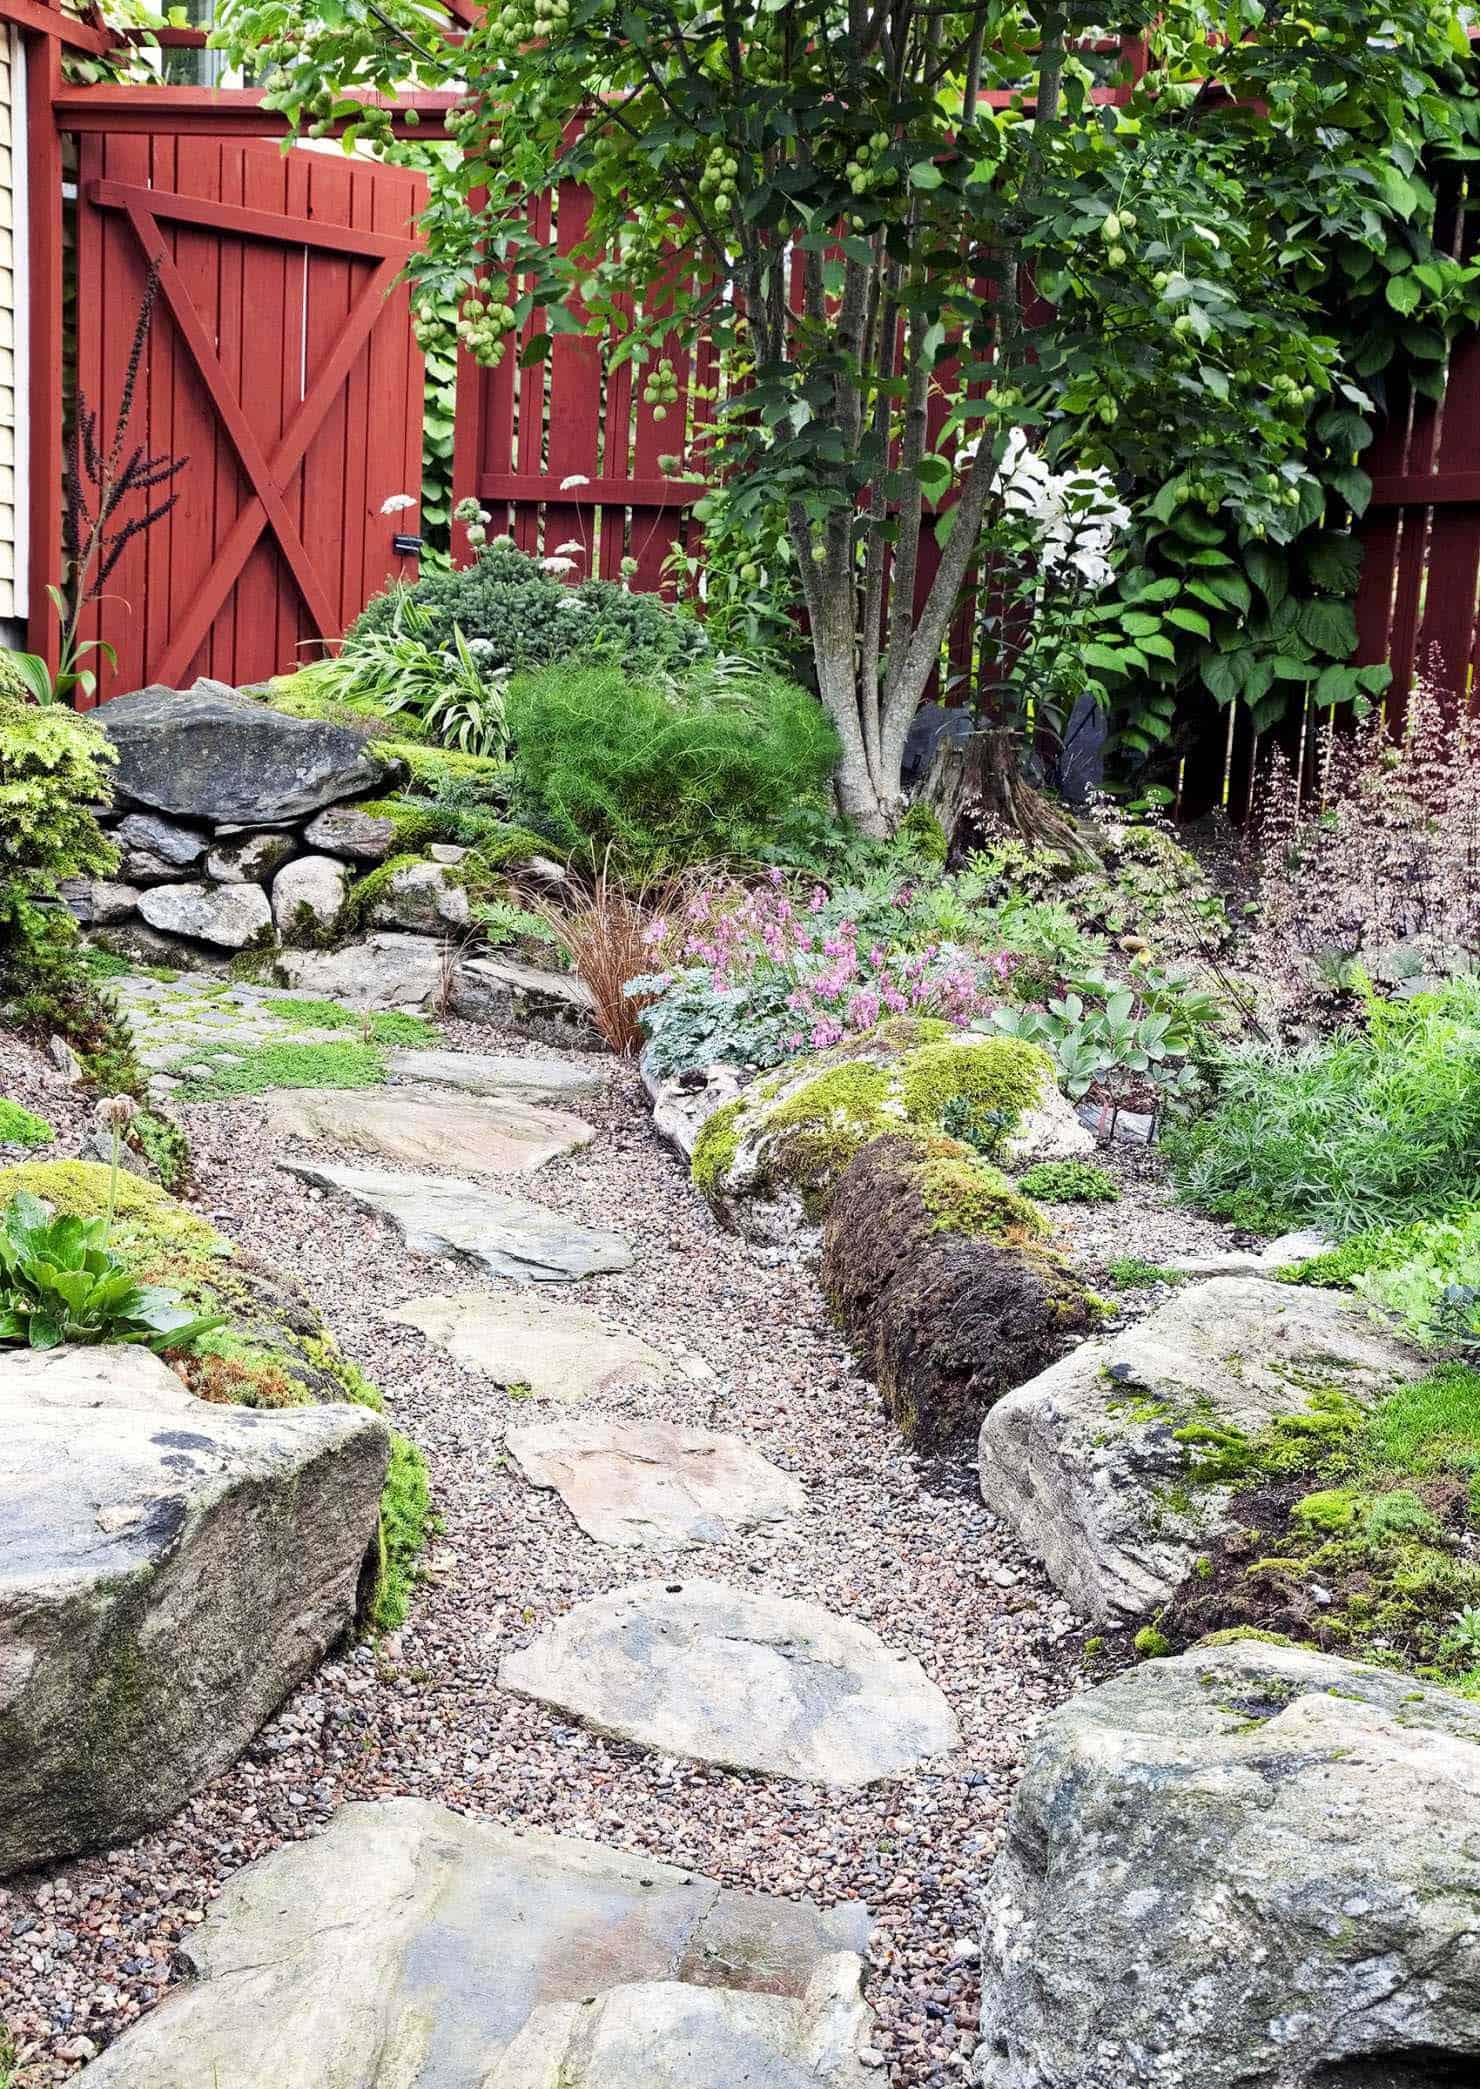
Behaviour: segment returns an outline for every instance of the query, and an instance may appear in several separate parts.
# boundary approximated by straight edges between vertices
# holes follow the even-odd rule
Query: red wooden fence
[[[114,692],[155,680],[183,685],[202,672],[241,685],[293,667],[318,636],[335,637],[387,580],[416,569],[391,551],[395,531],[416,528],[415,513],[383,515],[386,498],[420,491],[423,372],[398,274],[409,252],[426,181],[414,172],[274,145],[200,135],[87,135],[81,140],[77,234],[78,390],[98,411],[104,442],[118,406],[134,324],[151,260],[161,275],[128,443],[189,458],[173,513],[129,544],[90,623],[119,650]]]
[[[1414,674],[1430,676],[1455,704],[1473,702],[1480,673],[1480,338],[1471,333],[1457,343],[1451,355],[1443,399],[1438,403],[1397,387],[1376,440],[1360,462],[1373,478],[1372,502],[1362,529],[1365,553],[1357,606],[1360,661],[1389,663],[1394,671],[1390,714],[1396,722]],[[1462,192],[1449,203],[1447,247],[1460,258],[1473,260],[1480,251],[1480,213],[1465,210]]]
[[[613,365],[604,343],[584,335],[559,334],[547,359],[521,368],[512,349],[494,369],[485,369],[463,353],[458,384],[454,468],[454,499],[477,498],[492,515],[491,533],[508,532],[528,554],[572,556],[579,578],[617,578],[627,558],[637,563],[631,584],[640,591],[659,591],[665,561],[675,545],[696,549],[698,531],[691,508],[704,489],[702,480],[663,472],[659,457],[692,458],[695,428],[712,410],[694,396],[716,382],[716,357],[707,342],[693,356],[675,337],[659,350],[672,361],[679,395],[660,421],[641,395],[631,362]],[[531,204],[532,233],[567,255],[587,231],[591,205],[589,192],[577,182],[566,181]]]

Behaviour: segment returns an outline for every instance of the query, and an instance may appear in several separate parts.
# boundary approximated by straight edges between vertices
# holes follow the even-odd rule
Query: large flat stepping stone
[[[894,1776],[959,1744],[958,1724],[944,1697],[914,1658],[892,1652],[874,1633],[813,1603],[750,1593],[697,1579],[680,1585],[649,1581],[587,1599],[550,1625],[530,1646],[503,1659],[499,1687],[548,1704],[599,1731],[675,1755],[831,1785],[855,1786]]]
[[[671,1865],[570,1838],[514,1831],[414,1799],[345,1804],[320,1836],[279,1849],[236,1874],[180,1949],[192,1977],[82,2072],[87,2089],[388,2089],[864,2089],[871,2077],[858,2061],[872,2020],[859,1991],[868,1915],[860,1904],[832,1909],[733,1891]]]
[[[474,1098],[442,1094],[429,1089],[281,1090],[272,1096],[268,1109],[269,1126],[278,1138],[335,1145],[374,1159],[409,1167],[460,1167],[479,1174],[526,1173],[592,1142],[592,1127],[573,1115],[516,1097]]]
[[[343,1193],[364,1209],[389,1218],[400,1229],[410,1252],[438,1256],[459,1255],[498,1277],[531,1282],[559,1281],[629,1269],[635,1257],[626,1239],[614,1231],[586,1227],[555,1212],[471,1180],[327,1163],[287,1156],[279,1159],[278,1167],[313,1185]]]
[[[508,1054],[481,1054],[432,1049],[398,1048],[389,1051],[386,1062],[392,1080],[449,1087],[480,1095],[525,1095],[556,1099],[599,1094],[606,1088],[608,1076],[600,1066],[583,1066],[554,1058]]]
[[[660,1385],[678,1375],[707,1376],[702,1366],[669,1356],[638,1338],[612,1328],[596,1314],[564,1301],[472,1291],[453,1295],[427,1295],[408,1302],[385,1317],[415,1327],[457,1359],[479,1369],[501,1386],[524,1388],[532,1398],[575,1404],[619,1385]]]
[[[0,1354],[0,1874],[132,1838],[166,1818],[239,1756],[261,1724],[354,1623],[361,1571],[373,1544],[390,1443],[381,1418],[349,1404],[268,1412],[196,1400],[160,1362],[128,1348],[51,1353],[43,1363]]]
[[[597,1543],[668,1551],[717,1541],[799,1511],[807,1499],[801,1485],[736,1436],[665,1424],[573,1419],[512,1430],[505,1439],[507,1450],[531,1485],[556,1491],[582,1529]]]

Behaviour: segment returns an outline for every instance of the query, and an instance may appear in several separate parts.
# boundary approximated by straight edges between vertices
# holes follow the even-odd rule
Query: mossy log
[[[1041,1244],[1032,1207],[1006,1190],[963,1203],[981,1222],[963,1231],[943,1217],[932,1185],[940,1164],[918,1139],[902,1134],[873,1141],[847,1167],[834,1194],[824,1234],[823,1281],[829,1300],[898,1428],[917,1448],[934,1449],[977,1423],[996,1399],[1053,1363],[1071,1341],[1097,1326],[1100,1307],[1059,1258]]]

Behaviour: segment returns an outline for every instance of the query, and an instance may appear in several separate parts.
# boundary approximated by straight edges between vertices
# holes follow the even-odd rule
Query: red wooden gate
[[[182,685],[201,672],[240,685],[284,671],[310,656],[313,639],[337,636],[385,581],[416,570],[392,551],[396,531],[416,530],[416,508],[384,514],[385,501],[421,488],[423,365],[409,326],[408,293],[395,279],[410,249],[426,186],[419,174],[328,154],[215,137],[87,135],[80,142],[77,254],[78,386],[107,434],[120,400],[131,338],[150,263],[159,269],[159,289],[128,442],[187,458],[174,511],[127,546],[92,625],[119,653],[105,695],[156,681]]]

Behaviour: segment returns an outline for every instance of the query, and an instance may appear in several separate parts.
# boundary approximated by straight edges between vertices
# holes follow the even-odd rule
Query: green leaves
[[[103,1217],[53,1216],[50,1208],[28,1192],[18,1191],[0,1220],[0,1341],[48,1350],[65,1342],[138,1344],[158,1350],[189,1347],[201,1336],[224,1324],[223,1316],[194,1316],[173,1290],[140,1284],[110,1247],[108,1221]]]

